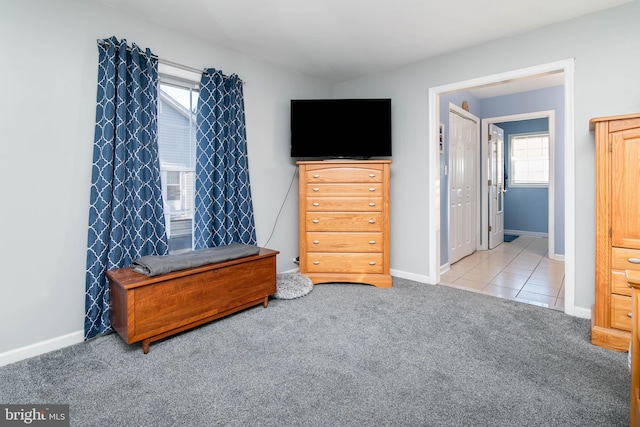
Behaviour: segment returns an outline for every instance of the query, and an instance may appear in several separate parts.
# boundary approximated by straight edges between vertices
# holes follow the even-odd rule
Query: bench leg
[[[142,343],[143,353],[146,354],[149,352],[150,340],[151,339],[146,339],[142,341]]]

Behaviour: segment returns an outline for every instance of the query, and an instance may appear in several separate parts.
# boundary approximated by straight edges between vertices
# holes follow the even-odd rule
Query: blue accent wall
[[[440,157],[440,174],[441,186],[440,201],[441,237],[440,242],[441,254],[440,265],[448,264],[449,196],[447,191],[448,185],[448,177],[444,173],[444,166],[448,164],[448,110],[450,102],[459,107],[465,99],[468,103],[470,112],[481,119],[552,110],[555,111],[554,172],[555,192],[554,199],[555,253],[561,255],[565,253],[564,231],[565,233],[564,213],[564,86],[548,88],[490,98],[480,99],[469,92],[463,92],[441,95],[439,105],[440,122],[445,124],[445,137],[444,152]],[[527,210],[525,203],[529,199],[521,200],[517,194],[511,197],[510,206],[507,208],[505,197],[505,209],[513,210],[516,214]],[[505,216],[505,228],[515,230],[526,230],[508,221]],[[546,227],[544,232],[548,232],[548,197],[544,202]],[[527,231],[532,231],[539,226],[530,221]],[[505,134],[505,145],[508,138]],[[485,164],[480,161],[481,167]],[[519,218],[524,218],[523,213]],[[508,198],[511,189],[507,193]]]
[[[485,99],[481,100],[481,106],[482,118],[489,118],[551,110],[555,111],[555,119],[554,162],[555,166],[554,173],[554,217],[555,237],[554,246],[555,254],[565,254],[565,245],[564,236],[565,230],[564,213],[565,193],[564,195],[565,182],[564,165],[565,161],[564,146],[564,85],[548,88]]]
[[[533,188],[511,187],[509,178],[507,182],[507,192],[504,196],[504,230],[528,231],[538,233],[548,233],[548,188]],[[500,123],[495,124],[504,130],[504,154],[507,170],[507,176],[511,175],[508,169],[509,155],[509,135],[517,134],[548,131],[548,118],[543,118]]]

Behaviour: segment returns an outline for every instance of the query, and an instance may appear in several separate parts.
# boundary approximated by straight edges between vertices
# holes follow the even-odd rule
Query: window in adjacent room
[[[548,187],[549,183],[549,134],[546,132],[542,133],[534,133],[512,134],[509,138],[509,170],[508,183],[510,187]]]
[[[197,83],[165,76],[161,76],[158,94],[158,138],[161,178],[164,206],[165,222],[169,239],[169,253],[173,254],[191,250],[193,245],[194,185],[195,174],[196,132],[196,110],[199,92]]]

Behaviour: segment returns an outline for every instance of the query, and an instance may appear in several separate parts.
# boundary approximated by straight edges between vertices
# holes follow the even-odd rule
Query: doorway
[[[440,192],[438,131],[439,115],[439,96],[443,94],[491,85],[499,85],[514,81],[530,79],[556,73],[562,73],[564,90],[564,117],[565,129],[564,133],[565,153],[564,169],[565,177],[565,224],[575,217],[575,187],[574,122],[573,118],[574,104],[573,96],[574,88],[574,59],[565,60],[498,74],[491,75],[437,87],[429,88],[429,126],[431,133],[428,143],[429,159],[428,240],[428,249],[429,283],[436,284],[440,281],[440,243],[438,237],[441,231],[439,197]],[[575,316],[575,230],[571,227],[565,227],[565,292],[564,313]]]
[[[548,123],[549,141],[549,173],[548,196],[548,209],[547,213],[548,219],[548,246],[547,251],[549,259],[558,260],[559,258],[555,252],[555,172],[555,158],[554,154],[555,140],[555,111],[550,110],[496,117],[482,119],[482,129],[481,133],[482,137],[482,150],[481,157],[485,159],[490,157],[491,153],[487,152],[487,148],[489,144],[488,136],[491,128],[495,123],[500,123],[540,119],[546,119]],[[492,205],[492,190],[488,184],[491,179],[490,175],[487,177],[482,177],[481,182],[486,183],[482,191],[482,206]],[[487,242],[491,240],[486,236],[490,231],[481,228],[482,235],[481,242]],[[487,223],[491,224],[491,214],[487,217],[480,218],[483,224]],[[492,249],[491,245],[481,245],[482,249]],[[483,210],[481,214],[485,215],[488,211]]]

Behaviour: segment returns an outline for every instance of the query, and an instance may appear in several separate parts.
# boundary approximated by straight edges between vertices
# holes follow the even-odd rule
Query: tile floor
[[[441,275],[440,285],[463,289],[527,303],[557,310],[564,311],[564,262],[548,259],[547,254],[548,242],[547,238],[540,238],[521,236],[511,242],[506,242],[489,251],[477,251],[453,264],[447,272]]]

